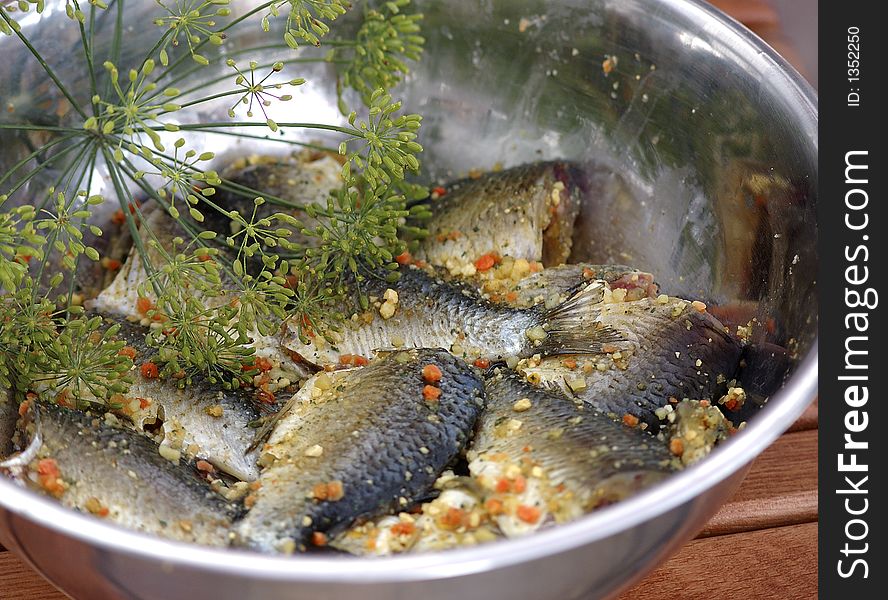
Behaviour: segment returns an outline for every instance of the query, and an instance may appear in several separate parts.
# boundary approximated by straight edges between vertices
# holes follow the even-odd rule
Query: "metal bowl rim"
[[[63,507],[56,502],[0,478],[0,506],[11,513],[62,534],[107,551],[166,564],[266,580],[365,583],[381,583],[459,577],[539,559],[583,546],[632,528],[683,505],[741,469],[791,425],[817,394],[818,343],[816,338],[784,388],[771,398],[767,412],[704,461],[629,499],[569,523],[527,537],[451,551],[379,558],[303,556],[297,558],[265,555],[240,550],[208,548],[166,540],[122,528]],[[744,43],[748,61],[766,59],[776,64],[783,78],[769,82],[770,86],[801,101],[794,112],[804,131],[816,148],[817,116],[817,96],[810,84],[780,55],[748,29],[702,0],[658,0],[697,22],[716,23],[735,39],[722,39]],[[8,526],[12,517],[4,515]]]

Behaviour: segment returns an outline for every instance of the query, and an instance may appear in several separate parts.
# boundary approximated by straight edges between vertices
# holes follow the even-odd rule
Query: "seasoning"
[[[159,375],[159,370],[156,364],[150,361],[147,361],[141,365],[140,369],[140,373],[144,378],[149,379],[156,379]]]
[[[441,394],[440,388],[430,385],[425,385],[422,392],[424,399],[431,402],[437,402]]]
[[[529,524],[534,524],[539,521],[541,514],[540,509],[534,506],[524,505],[519,505],[516,511],[516,516],[522,521]]]
[[[442,375],[441,371],[439,367],[433,364],[429,364],[424,366],[422,370],[422,375],[423,379],[426,383],[433,384],[441,381]]]

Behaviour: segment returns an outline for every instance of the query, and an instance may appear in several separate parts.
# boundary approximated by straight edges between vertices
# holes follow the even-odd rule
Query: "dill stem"
[[[246,134],[241,132],[229,131],[219,129],[205,133],[217,135],[223,135],[243,138],[281,143],[303,147],[329,153],[338,154],[339,149],[320,145],[277,137]]]
[[[0,187],[18,170],[40,154],[59,144],[63,143],[77,136],[73,133],[69,133],[68,135],[62,136],[45,144],[32,152],[14,165],[7,169],[6,173],[0,177]]]
[[[91,45],[91,41],[87,39],[87,35],[83,23],[78,20],[78,24],[80,33],[81,44],[83,51],[84,57],[87,63],[90,82],[91,97],[97,95],[97,83],[93,60],[93,54]],[[80,10],[79,2],[74,0],[75,9]]]
[[[199,84],[181,92],[180,97],[199,90],[207,86],[229,79],[233,74],[229,72],[224,75],[203,81]],[[285,64],[295,64],[317,62],[326,62],[343,63],[346,61],[326,61],[321,58],[295,58],[282,61],[276,61]],[[271,68],[275,63],[268,63],[255,67],[259,69]],[[170,81],[168,85],[172,85],[178,81],[188,76],[178,77],[174,80]],[[281,46],[273,46],[273,48],[278,48]],[[224,58],[230,58],[229,54]]]
[[[75,134],[79,133],[82,134],[85,130],[76,128],[59,127],[18,123],[0,123],[0,130],[42,131],[48,131],[70,133]]]
[[[79,148],[75,144],[62,150],[50,160],[42,162],[31,170],[11,188],[8,190],[7,195],[11,196],[32,179],[41,173],[45,169],[49,167],[55,160]]]
[[[340,133],[356,138],[362,137],[360,131],[339,126],[315,123],[289,122],[277,123],[279,128],[295,128],[314,129],[332,131]],[[231,122],[215,122],[205,123],[183,124],[178,125],[179,130],[196,130],[216,128],[251,127],[268,127],[267,123],[263,122],[253,122],[233,121]],[[158,131],[164,128],[156,126],[151,128]]]
[[[153,275],[153,266],[148,256],[134,219],[129,209],[130,204],[135,205],[135,200],[130,192],[123,184],[119,169],[107,147],[102,145],[101,150],[110,174],[113,186],[118,197],[118,201],[124,214],[135,246],[139,254],[156,294],[160,296],[164,293]]]
[[[64,85],[58,78],[53,70],[46,62],[41,55],[21,32],[10,24],[11,19],[4,11],[0,11],[0,16],[13,31],[20,40],[25,45],[57,87],[68,100],[72,107],[84,118],[86,118],[86,114],[79,105]]]

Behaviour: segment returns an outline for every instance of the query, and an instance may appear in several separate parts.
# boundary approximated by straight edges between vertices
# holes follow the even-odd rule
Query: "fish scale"
[[[388,284],[383,277],[371,277],[361,283],[360,292],[382,300],[389,289],[397,292],[399,300],[392,316],[384,319],[378,307],[345,322],[335,334],[336,341],[324,345],[314,337],[304,341],[299,337],[300,318],[291,319],[282,344],[309,363],[319,366],[339,363],[341,355],[348,354],[369,357],[376,351],[396,349],[395,340],[400,339],[404,347],[453,349],[455,345],[464,347],[461,356],[469,358],[481,357],[498,360],[513,356],[560,354],[571,351],[584,352],[600,352],[605,344],[617,344],[623,341],[614,331],[598,325],[586,306],[598,302],[605,284],[598,281],[591,282],[561,304],[551,309],[538,306],[520,309],[486,300],[471,286],[457,282],[444,281],[412,265],[400,268],[400,280]],[[528,331],[549,328],[551,335],[542,334],[536,344],[529,339]]]
[[[739,342],[726,333],[723,325],[708,312],[698,310],[685,300],[673,298],[664,303],[652,298],[645,298],[638,301],[604,304],[595,309],[599,320],[633,340],[634,346],[624,365],[617,366],[610,356],[591,357],[592,364],[600,362],[607,366],[606,370],[593,369],[587,374],[578,369],[568,369],[556,358],[545,359],[538,365],[521,369],[525,375],[537,374],[544,385],[563,391],[571,397],[580,399],[603,411],[612,413],[619,417],[627,413],[638,417],[654,431],[660,428],[660,420],[655,411],[669,403],[670,398],[684,398],[717,400],[726,383],[734,377],[739,369],[741,349]],[[565,383],[578,377],[582,378],[585,387],[574,389]]]
[[[267,552],[294,550],[309,543],[315,533],[333,535],[361,517],[377,516],[424,496],[440,473],[465,448],[483,403],[483,385],[476,370],[443,350],[424,349],[389,353],[363,368],[317,375],[293,397],[263,450],[262,463],[267,465],[260,475],[258,488],[247,503],[251,507],[238,526],[238,544]],[[424,398],[423,367],[434,363],[442,373],[439,398],[433,402]],[[312,393],[322,378],[333,382],[320,393]],[[331,483],[341,499],[323,498]]]
[[[25,483],[42,490],[35,474],[39,473],[43,459],[51,459],[66,487],[59,498],[63,505],[85,511],[102,507],[107,509],[106,519],[127,527],[171,539],[216,546],[227,546],[234,508],[212,491],[192,465],[163,458],[156,443],[130,430],[106,425],[99,417],[40,402],[32,409],[39,412],[39,428],[43,443],[29,467],[31,477],[23,475]]]

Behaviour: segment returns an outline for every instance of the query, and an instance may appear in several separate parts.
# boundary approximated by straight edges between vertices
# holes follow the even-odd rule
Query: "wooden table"
[[[690,542],[675,556],[622,596],[618,600],[639,600],[653,598],[700,600],[779,598],[783,600],[808,600],[817,596],[817,406],[815,402],[795,424],[756,460],[738,492],[712,519],[697,539]],[[57,591],[13,554],[0,548],[0,599],[5,600],[63,600],[67,597]]]

